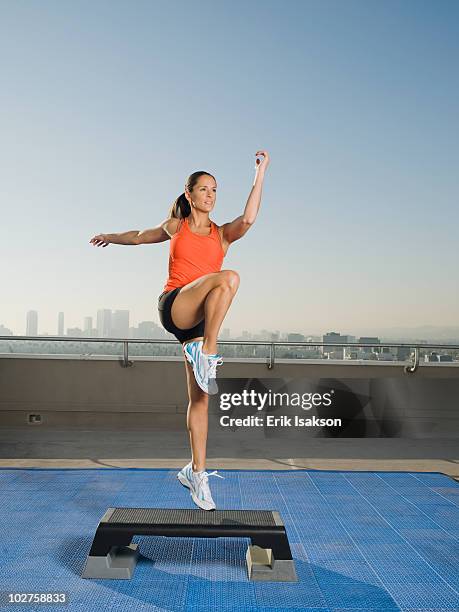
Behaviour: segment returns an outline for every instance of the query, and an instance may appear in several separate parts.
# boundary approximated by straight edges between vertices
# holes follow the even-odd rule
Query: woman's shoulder
[[[170,217],[162,226],[171,238],[179,229],[183,219],[174,217]]]
[[[219,226],[218,224],[211,220],[211,224],[213,224],[213,225],[220,235],[222,238],[223,236],[223,225]]]

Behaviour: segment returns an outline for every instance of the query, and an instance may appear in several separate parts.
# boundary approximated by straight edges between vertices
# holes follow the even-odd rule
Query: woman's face
[[[205,175],[201,175],[190,193],[185,188],[185,196],[192,207],[194,207],[203,212],[210,212],[214,207],[216,199],[216,187],[217,189],[216,181],[211,176]]]

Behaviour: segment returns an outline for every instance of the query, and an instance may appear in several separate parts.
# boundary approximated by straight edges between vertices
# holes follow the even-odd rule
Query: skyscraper
[[[27,312],[26,321],[26,336],[38,336],[38,314],[36,310],[32,310]]]

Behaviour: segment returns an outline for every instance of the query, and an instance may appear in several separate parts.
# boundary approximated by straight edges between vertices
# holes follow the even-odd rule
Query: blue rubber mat
[[[206,610],[213,611],[298,610],[327,612],[397,610],[413,612],[459,610],[459,483],[440,473],[301,471],[254,471],[218,470],[225,479],[209,477],[209,483],[218,509],[276,509],[281,513],[288,535],[299,579],[297,583],[249,582],[244,558],[249,538],[176,538],[133,536],[141,554],[132,580],[84,579],[80,577],[98,522],[109,506],[195,508],[187,490],[176,480],[176,469],[14,469],[0,469],[1,519],[0,591],[12,593],[67,593],[69,605],[4,605],[0,610],[74,611],[165,611]]]

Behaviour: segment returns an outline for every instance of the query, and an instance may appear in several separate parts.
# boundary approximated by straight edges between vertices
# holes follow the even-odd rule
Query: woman
[[[169,277],[158,300],[159,317],[163,326],[178,339],[182,346],[184,355],[189,399],[187,418],[187,427],[189,431],[192,459],[177,475],[180,482],[189,489],[193,500],[201,509],[212,510],[216,508],[208,484],[208,475],[218,475],[216,471],[209,473],[205,471],[207,434],[208,430],[208,396],[217,392],[216,377],[216,367],[223,363],[221,355],[217,354],[217,338],[220,328],[239,286],[239,274],[233,270],[221,270],[222,263],[230,244],[243,237],[255,221],[260,205],[264,175],[269,163],[268,151],[257,151],[254,182],[243,213],[233,221],[219,226],[209,219],[209,214],[215,206],[217,185],[214,176],[204,171],[195,172],[188,177],[184,192],[174,202],[165,221],[154,228],[140,232],[136,230],[119,234],[100,234],[91,239],[90,243],[104,247],[111,243],[131,245],[162,242],[170,238]]]

